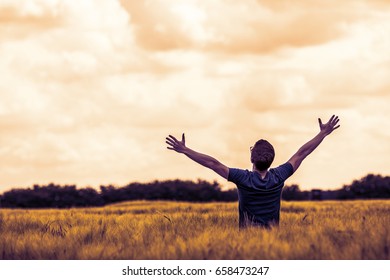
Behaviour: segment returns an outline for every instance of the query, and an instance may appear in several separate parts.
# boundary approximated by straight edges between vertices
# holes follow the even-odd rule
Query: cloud
[[[311,11],[307,9],[299,9],[295,8],[288,10],[272,10],[253,1],[244,6],[238,3],[222,7],[222,12],[216,7],[208,7],[211,11],[211,15],[206,23],[212,29],[215,36],[207,46],[214,50],[224,50],[230,53],[269,53],[287,47],[299,47],[323,43],[336,38],[341,35],[341,31],[338,26],[340,18],[334,18],[334,14],[330,16],[325,12]],[[308,26],[307,22],[312,22]],[[220,14],[224,14],[221,18]]]
[[[367,3],[357,4],[353,1],[345,1],[341,3],[333,1],[298,1],[293,4],[289,1],[246,1],[245,3],[233,1],[187,1],[183,3],[174,3],[170,5],[148,1],[124,1],[120,2],[128,12],[134,27],[137,42],[144,48],[156,51],[164,51],[178,49],[191,49],[216,52],[226,52],[232,54],[243,54],[248,53],[265,54],[274,52],[286,48],[296,48],[322,44],[339,38],[345,35],[345,26],[365,18],[373,16],[361,8],[361,4],[374,7]]]
[[[215,179],[215,174],[165,149],[164,139],[168,132],[178,136],[185,131],[189,146],[214,156],[229,166],[250,168],[249,147],[260,138],[270,139],[277,151],[276,163],[282,163],[317,132],[317,117],[327,118],[334,113],[340,114],[343,129],[324,146],[292,180],[305,188],[330,186],[338,188],[340,183],[364,174],[366,170],[385,172],[389,136],[385,130],[389,117],[384,104],[388,104],[390,58],[388,54],[390,22],[384,7],[366,2],[360,5],[349,1],[343,3],[299,1],[292,6],[290,1],[209,2],[192,0],[183,2],[157,3],[149,1],[74,1],[2,1],[0,11],[2,15],[0,55],[0,133],[0,166],[3,171],[3,186],[23,186],[51,181],[96,186],[109,183],[122,184],[135,180],[174,178],[194,179],[198,178]],[[329,167],[332,157],[340,163],[340,168]],[[366,142],[375,146],[370,152],[362,149]],[[367,157],[365,164],[354,164]],[[320,169],[335,173],[332,177]]]
[[[59,27],[62,23],[62,19],[56,7],[55,1],[30,1],[27,3],[23,1],[2,1],[0,4],[0,38],[7,37],[5,38],[22,39],[38,33],[47,31],[49,29]]]
[[[179,20],[178,16],[170,9],[170,5],[166,5],[166,3],[153,1],[130,1],[122,0],[121,4],[129,14],[131,23],[134,27],[134,33],[138,42],[141,47],[151,50],[168,50],[182,48],[188,48],[192,43],[190,37],[186,35],[184,31],[180,28],[180,24],[177,24]]]

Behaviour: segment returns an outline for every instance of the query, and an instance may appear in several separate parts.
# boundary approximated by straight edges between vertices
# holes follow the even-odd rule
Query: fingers
[[[185,144],[185,136],[183,132],[182,137],[182,141],[177,140],[173,135],[168,135],[170,136],[166,137],[166,141],[165,142],[169,147],[166,148],[172,150],[177,150],[180,146]]]
[[[175,136],[169,135],[170,136],[166,137],[166,139],[174,142],[178,140],[174,137]]]
[[[166,140],[166,144],[167,144],[173,147],[174,145],[175,147],[175,143],[169,140]]]
[[[330,119],[328,123],[332,128],[332,131],[340,127],[341,126],[336,124],[338,124],[340,120],[338,116],[333,115]]]
[[[337,117],[336,115],[330,123],[330,125],[334,126],[332,127],[336,126],[339,121],[338,115]]]
[[[175,136],[169,135],[170,136],[166,137],[166,140],[171,142],[173,143],[177,143],[181,142],[174,137]],[[182,141],[181,141],[184,145],[185,143],[185,135],[183,132],[182,137]]]
[[[332,115],[327,124],[329,124],[333,126],[335,126],[339,121],[339,117],[335,115]],[[322,124],[322,122],[320,118],[318,119],[320,124],[321,126]]]
[[[177,142],[179,141],[174,137],[175,136],[170,135],[169,134],[169,138],[174,141]],[[167,138],[168,140],[168,137]]]
[[[328,133],[328,134],[332,132],[334,130],[340,127],[338,124],[340,120],[338,116],[334,115],[332,115],[327,123],[323,124],[321,119],[319,117],[318,120],[320,127],[321,131],[324,131]]]
[[[175,139],[173,139],[169,137],[166,137],[166,143],[172,145],[173,145],[177,142],[179,142]]]

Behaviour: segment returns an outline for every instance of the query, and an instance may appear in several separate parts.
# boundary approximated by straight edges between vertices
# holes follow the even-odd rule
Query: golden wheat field
[[[389,251],[390,243],[390,201],[380,201],[356,201],[338,202],[334,201],[312,202],[282,202],[281,218],[280,225],[269,230],[256,228],[238,230],[238,218],[237,203],[207,203],[159,202],[140,201],[121,203],[99,208],[35,210],[18,210],[0,209],[0,259],[88,259],[92,260],[99,259],[183,259],[188,260],[211,259],[278,259],[320,259],[324,260],[337,259],[390,259]]]

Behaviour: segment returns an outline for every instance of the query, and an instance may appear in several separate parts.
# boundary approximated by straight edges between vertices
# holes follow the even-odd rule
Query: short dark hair
[[[273,146],[267,141],[263,139],[259,139],[251,149],[251,161],[259,171],[263,171],[268,169],[271,165],[273,161],[275,156],[275,152]]]

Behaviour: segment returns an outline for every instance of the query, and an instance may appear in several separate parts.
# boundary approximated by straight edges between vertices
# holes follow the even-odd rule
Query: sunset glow
[[[126,0],[88,1],[34,0],[28,1],[0,0],[0,192],[16,187],[26,187],[36,184],[54,183],[98,187],[104,184],[122,185],[136,181],[144,182],[167,179],[216,180],[226,187],[234,187],[216,174],[166,149],[165,138],[168,134],[179,136],[185,131],[188,147],[213,156],[228,166],[250,169],[249,148],[259,138],[269,139],[276,151],[275,166],[283,163],[318,132],[318,117],[326,120],[333,114],[339,115],[341,127],[326,139],[286,183],[298,183],[302,189],[336,189],[370,173],[390,175],[390,2],[385,0],[361,1],[270,1],[206,1],[196,0],[170,1]]]

